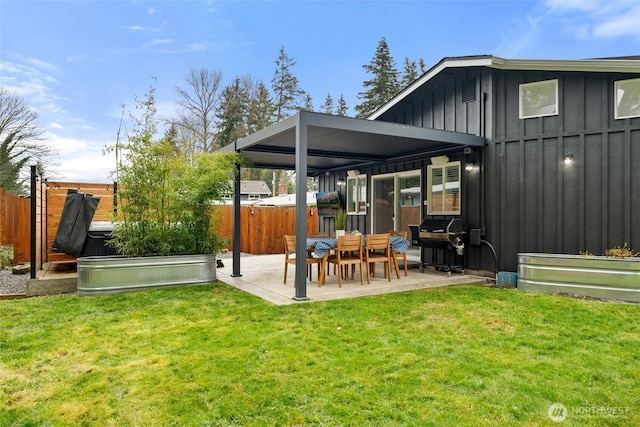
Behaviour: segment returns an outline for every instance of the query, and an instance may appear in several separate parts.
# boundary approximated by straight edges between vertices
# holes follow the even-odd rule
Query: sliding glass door
[[[374,233],[381,233],[393,230],[409,231],[408,225],[421,223],[421,210],[422,198],[420,185],[421,181],[420,170],[391,174],[372,176],[372,229]]]

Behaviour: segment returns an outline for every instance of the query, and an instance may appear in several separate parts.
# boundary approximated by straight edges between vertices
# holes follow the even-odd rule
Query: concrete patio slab
[[[360,285],[359,274],[356,270],[354,280],[343,280],[343,286],[339,288],[337,275],[329,274],[323,287],[318,287],[317,276],[317,268],[313,268],[313,280],[307,282],[307,296],[309,300],[304,302],[323,301],[389,293],[410,291],[437,287],[476,283],[481,284],[487,284],[487,278],[483,277],[457,273],[448,274],[428,268],[421,272],[415,268],[409,268],[407,277],[401,267],[400,280],[393,271],[390,282],[379,273],[371,279],[371,283],[367,285],[365,276],[364,285]],[[224,267],[217,268],[217,276],[218,280],[278,305],[292,304],[301,302],[293,299],[295,292],[294,284],[295,266],[289,266],[287,284],[283,284],[284,274],[284,254],[270,255],[244,256],[240,257],[240,277],[232,277],[233,265],[232,259],[228,258],[223,259]]]

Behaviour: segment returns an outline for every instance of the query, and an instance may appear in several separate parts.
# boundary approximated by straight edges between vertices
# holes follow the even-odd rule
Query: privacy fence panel
[[[295,207],[275,207],[267,206],[263,207],[247,206],[242,206],[240,216],[241,244],[240,251],[255,255],[284,253],[284,246],[283,235],[288,234],[295,234]],[[229,240],[228,249],[233,250],[232,236],[233,232],[233,206],[223,206],[222,223],[220,229],[221,236]],[[316,207],[307,207],[307,233],[318,231],[318,213]]]
[[[22,196],[15,195],[0,189],[0,246],[13,246],[14,254],[14,264],[24,263],[29,261],[30,254],[29,245],[29,217],[30,199]]]

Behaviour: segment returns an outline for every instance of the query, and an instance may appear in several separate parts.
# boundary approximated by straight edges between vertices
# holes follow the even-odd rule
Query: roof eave
[[[447,68],[480,67],[486,67],[504,70],[566,71],[583,72],[606,72],[629,73],[639,73],[640,67],[640,60],[628,59],[597,59],[575,60],[549,60],[527,59],[507,59],[494,56],[471,56],[467,57],[456,57],[443,59],[414,82],[408,86],[377,110],[366,118],[370,120],[376,120],[403,99],[412,93],[428,81]]]

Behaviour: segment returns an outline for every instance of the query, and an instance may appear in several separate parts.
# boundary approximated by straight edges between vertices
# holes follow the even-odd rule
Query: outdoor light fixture
[[[466,162],[465,169],[467,171],[473,171],[475,168],[475,163],[471,162],[467,163]]]
[[[574,162],[572,153],[567,153],[564,158],[563,162],[565,166],[571,166]]]
[[[345,184],[345,180],[341,178],[337,180],[337,185],[340,186],[344,186]]]

